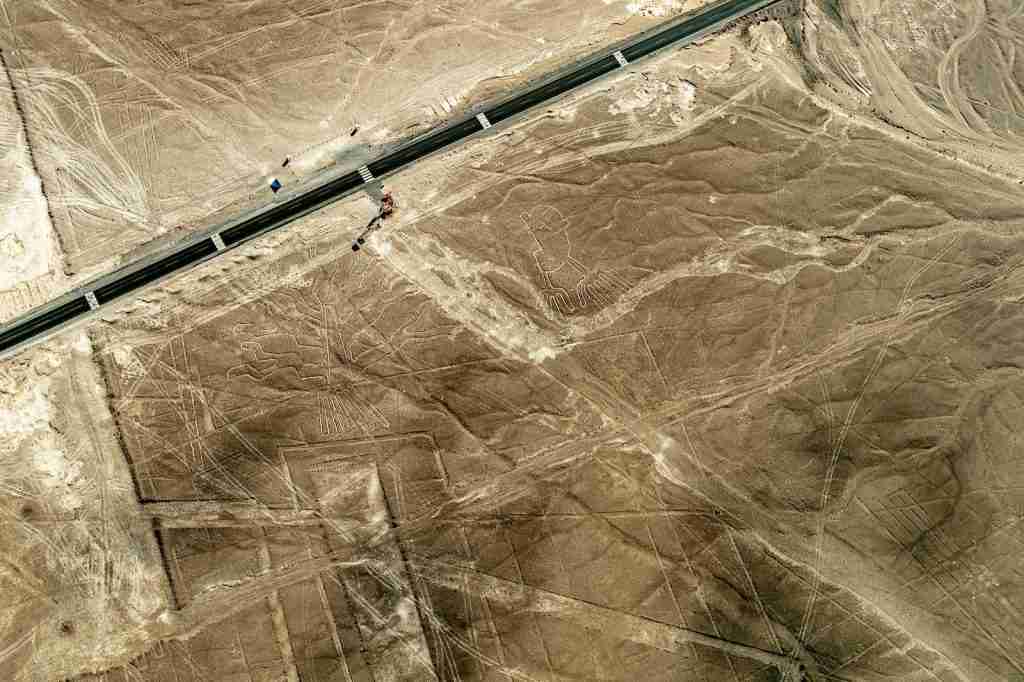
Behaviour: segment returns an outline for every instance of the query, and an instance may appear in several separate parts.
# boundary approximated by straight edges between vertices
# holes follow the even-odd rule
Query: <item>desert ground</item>
[[[649,27],[669,15],[700,7],[702,0],[662,0],[591,2],[448,2],[287,0],[283,2],[127,3],[110,0],[5,0],[0,18],[0,39],[10,78],[17,89],[24,121],[70,282],[100,272],[197,228],[265,203],[273,197],[268,184],[277,177],[287,189],[299,187],[335,165],[371,157],[394,140],[414,135],[460,112],[472,101],[505,91],[583,53]]]
[[[0,679],[97,682],[670,681],[992,682],[1024,679],[1024,172],[1021,168],[1024,8],[1001,2],[806,0],[782,18],[758,19],[626,68],[551,105],[383,180],[398,207],[357,253],[349,245],[376,210],[375,196],[361,192],[108,309],[77,328],[0,362]],[[697,5],[683,2],[189,4],[0,0],[0,39],[7,81],[0,81],[1,294],[7,317],[165,239],[261,202],[267,177],[291,154],[295,184],[452,115],[472,102]]]

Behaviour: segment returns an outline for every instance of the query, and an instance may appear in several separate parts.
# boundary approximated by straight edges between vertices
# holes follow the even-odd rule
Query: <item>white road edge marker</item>
[[[479,122],[484,130],[488,129],[492,126],[485,114],[482,112],[477,114],[476,113],[476,117]]]
[[[96,296],[94,292],[90,291],[90,292],[85,293],[85,298],[91,310],[95,310],[99,308],[99,303]]]
[[[364,183],[369,183],[373,181],[374,177],[369,170],[367,166],[363,166],[358,169],[358,172],[362,179]]]
[[[222,251],[225,250],[226,246],[219,232],[212,235],[211,239],[215,246],[218,251]]]
[[[614,51],[613,55],[615,59],[621,67],[626,67],[629,63],[622,53],[621,51]]]

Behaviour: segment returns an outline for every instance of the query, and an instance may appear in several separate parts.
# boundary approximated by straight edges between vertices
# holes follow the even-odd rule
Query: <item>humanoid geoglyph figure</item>
[[[613,302],[615,297],[629,288],[629,283],[614,273],[589,268],[572,256],[572,246],[569,233],[569,221],[556,207],[549,205],[540,205],[521,215],[522,220],[531,233],[538,247],[532,253],[544,284],[542,292],[549,307],[558,314],[567,315],[580,312],[593,304],[607,305]]]

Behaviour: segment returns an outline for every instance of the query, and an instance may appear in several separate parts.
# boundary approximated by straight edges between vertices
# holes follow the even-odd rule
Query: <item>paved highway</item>
[[[599,55],[593,55],[549,76],[517,95],[492,106],[480,106],[470,117],[419,137],[363,167],[227,226],[215,233],[192,239],[163,253],[128,265],[79,287],[75,290],[21,316],[0,329],[0,357],[12,353],[27,344],[53,334],[101,307],[175,273],[183,271],[269,231],[277,229],[412,163],[560,96],[565,93],[667,47],[686,44],[719,30],[730,22],[784,1],[780,0],[722,0],[696,13],[645,32]]]

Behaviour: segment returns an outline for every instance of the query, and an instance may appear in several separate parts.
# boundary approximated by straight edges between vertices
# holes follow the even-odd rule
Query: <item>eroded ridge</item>
[[[824,68],[823,35],[865,40],[864,7],[807,4],[804,13],[759,22],[637,67],[633,61],[550,109],[388,179],[389,219],[379,222],[384,193],[353,199],[216,261],[95,321],[78,343],[76,369],[102,368],[105,383],[69,396],[110,408],[92,415],[93,433],[121,436],[92,450],[73,438],[85,421],[60,422],[63,362],[43,353],[0,375],[0,415],[23,434],[9,460],[10,527],[35,540],[33,554],[12,556],[3,577],[18,584],[19,623],[2,632],[12,679],[31,679],[31,671],[105,671],[89,680],[733,680],[1007,680],[1021,675],[1021,610],[1015,549],[1021,541],[1020,413],[1021,186],[996,167],[949,155],[941,141],[902,131],[846,96],[880,87],[848,63],[846,95]],[[49,566],[63,566],[87,549],[52,605]],[[126,532],[150,543],[145,554],[114,558]],[[958,60],[987,28],[971,13]],[[346,225],[373,224],[355,253]],[[83,617],[98,603],[112,609],[102,628]],[[78,544],[53,540],[82,527],[90,530]],[[66,454],[35,457],[43,441]],[[638,11],[654,13],[672,3],[640,3]]]

